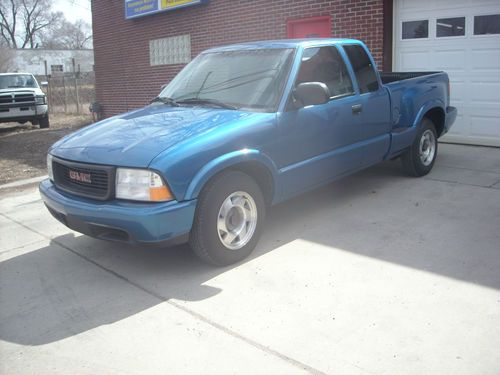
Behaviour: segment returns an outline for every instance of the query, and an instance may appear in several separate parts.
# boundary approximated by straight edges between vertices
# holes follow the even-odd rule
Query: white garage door
[[[393,71],[445,70],[449,75],[451,84],[451,104],[459,109],[457,120],[443,141],[496,146],[500,146],[500,0],[441,0],[437,1],[425,0],[395,0],[394,5],[394,54]]]

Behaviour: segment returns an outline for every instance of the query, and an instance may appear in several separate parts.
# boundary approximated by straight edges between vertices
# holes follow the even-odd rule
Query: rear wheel
[[[49,128],[50,125],[49,120],[49,115],[48,113],[44,116],[39,118],[38,123],[39,121],[39,127],[42,128]]]
[[[263,195],[257,183],[249,176],[239,171],[227,171],[218,176],[205,187],[200,196],[193,226],[190,236],[190,245],[193,250],[201,259],[209,264],[223,266],[237,262],[247,257],[255,247],[260,237],[265,217],[265,205]]]
[[[406,173],[416,177],[423,176],[429,173],[433,167],[437,154],[438,147],[437,136],[434,124],[430,119],[424,118],[418,132],[412,145],[401,157],[403,167]]]

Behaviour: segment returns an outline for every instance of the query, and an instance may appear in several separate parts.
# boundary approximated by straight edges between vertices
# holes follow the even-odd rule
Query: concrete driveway
[[[251,258],[235,266],[216,269],[200,263],[185,246],[159,250],[113,244],[86,237],[66,229],[46,212],[34,187],[0,200],[0,373],[5,374],[319,374],[435,374],[500,375],[500,149],[441,144],[438,161],[432,174],[420,179],[405,177],[396,162],[385,163],[271,209],[263,238]]]

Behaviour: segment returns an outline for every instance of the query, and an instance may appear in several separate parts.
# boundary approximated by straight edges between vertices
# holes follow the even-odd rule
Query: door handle
[[[362,106],[361,104],[357,104],[352,106],[352,113],[354,114],[358,114],[362,112]]]

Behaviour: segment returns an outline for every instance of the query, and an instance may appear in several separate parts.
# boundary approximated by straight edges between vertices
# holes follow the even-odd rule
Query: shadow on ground
[[[345,251],[500,290],[500,264],[498,224],[498,201],[492,204],[478,195],[469,203],[453,185],[407,178],[401,175],[398,163],[388,162],[277,206],[269,212],[266,231],[254,254],[242,263],[249,262],[297,239],[327,245],[329,251]],[[0,339],[25,345],[40,345],[66,338],[106,324],[112,324],[168,300],[199,301],[213,296],[224,291],[204,284],[211,279],[238,266],[215,268],[200,263],[184,245],[164,250],[140,248],[109,243],[82,236],[64,235],[56,238],[47,246],[12,258],[0,263],[2,309],[1,314]],[[484,189],[475,194],[488,194],[491,189]]]

